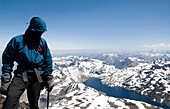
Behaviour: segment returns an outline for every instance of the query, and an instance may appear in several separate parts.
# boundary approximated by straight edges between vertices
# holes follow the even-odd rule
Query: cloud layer
[[[170,44],[160,43],[161,44],[148,45],[143,45],[143,47],[148,48],[170,48]]]

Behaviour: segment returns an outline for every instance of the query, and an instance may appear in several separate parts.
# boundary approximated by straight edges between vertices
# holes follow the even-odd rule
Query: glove
[[[4,94],[5,95],[9,85],[10,85],[11,77],[11,75],[7,73],[6,74],[2,74],[1,77],[1,84],[0,93]]]
[[[49,73],[46,73],[45,75],[46,81],[46,85],[47,91],[51,92],[54,86],[53,77],[53,75]]]

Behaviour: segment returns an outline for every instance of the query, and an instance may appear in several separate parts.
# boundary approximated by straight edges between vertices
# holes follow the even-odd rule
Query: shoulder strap
[[[38,50],[40,53],[41,54],[44,56],[44,52],[43,47],[44,49],[44,44],[42,40],[42,38],[40,41],[39,50]],[[42,42],[42,46],[41,44]]]
[[[32,42],[30,43],[34,46],[35,46],[39,53],[43,55],[43,47],[39,45],[42,45],[40,44],[36,44]],[[41,41],[39,41],[43,43],[42,44],[44,43]]]

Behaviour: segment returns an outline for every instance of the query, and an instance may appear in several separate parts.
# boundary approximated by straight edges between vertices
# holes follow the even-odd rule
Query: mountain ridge
[[[76,83],[81,83],[86,80],[90,77],[95,77],[103,79],[102,82],[107,85],[112,86],[107,83],[109,83],[107,79],[109,79],[106,77],[116,77],[116,80],[120,82],[114,82],[110,80],[108,80],[115,84],[115,86],[121,83],[126,79],[127,82],[128,80],[127,76],[128,77],[130,78],[130,77],[127,72],[126,74],[124,71],[127,71],[127,69],[123,69],[123,70],[115,68],[116,67],[112,65],[108,65],[106,62],[95,59],[87,58],[89,57],[79,56],[71,56],[67,57],[63,57],[59,58],[55,57],[53,59],[54,70],[53,74],[57,74],[54,76],[56,77],[56,81],[63,80],[65,81],[61,83],[66,85],[73,82]],[[121,79],[120,76],[121,75],[115,76],[115,74],[119,74],[116,72],[122,73],[120,72],[124,72],[124,76],[121,76],[125,79]],[[145,64],[141,64],[141,66],[147,66],[148,63],[143,63]],[[130,68],[133,70],[129,70],[134,73],[133,68]],[[107,82],[104,82],[104,80],[107,80]],[[129,90],[133,90],[131,89],[129,88]],[[165,103],[167,102],[162,102]]]

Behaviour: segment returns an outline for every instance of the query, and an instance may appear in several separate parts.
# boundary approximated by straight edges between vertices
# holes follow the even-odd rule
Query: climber
[[[53,86],[52,65],[52,57],[46,41],[41,37],[44,32],[47,31],[45,21],[43,20],[39,17],[33,17],[30,22],[28,27],[26,31],[23,35],[19,35],[12,38],[7,45],[2,55],[2,65],[3,63],[2,69],[1,82],[1,86],[0,90],[7,96],[2,108],[3,109],[18,109],[19,103],[19,98],[27,88],[27,95],[30,106],[30,109],[38,109],[38,102],[40,94],[40,90],[41,91],[45,85],[49,92],[52,90]],[[12,79],[12,74],[13,70],[14,62],[18,63],[17,68],[14,72],[14,76]]]

